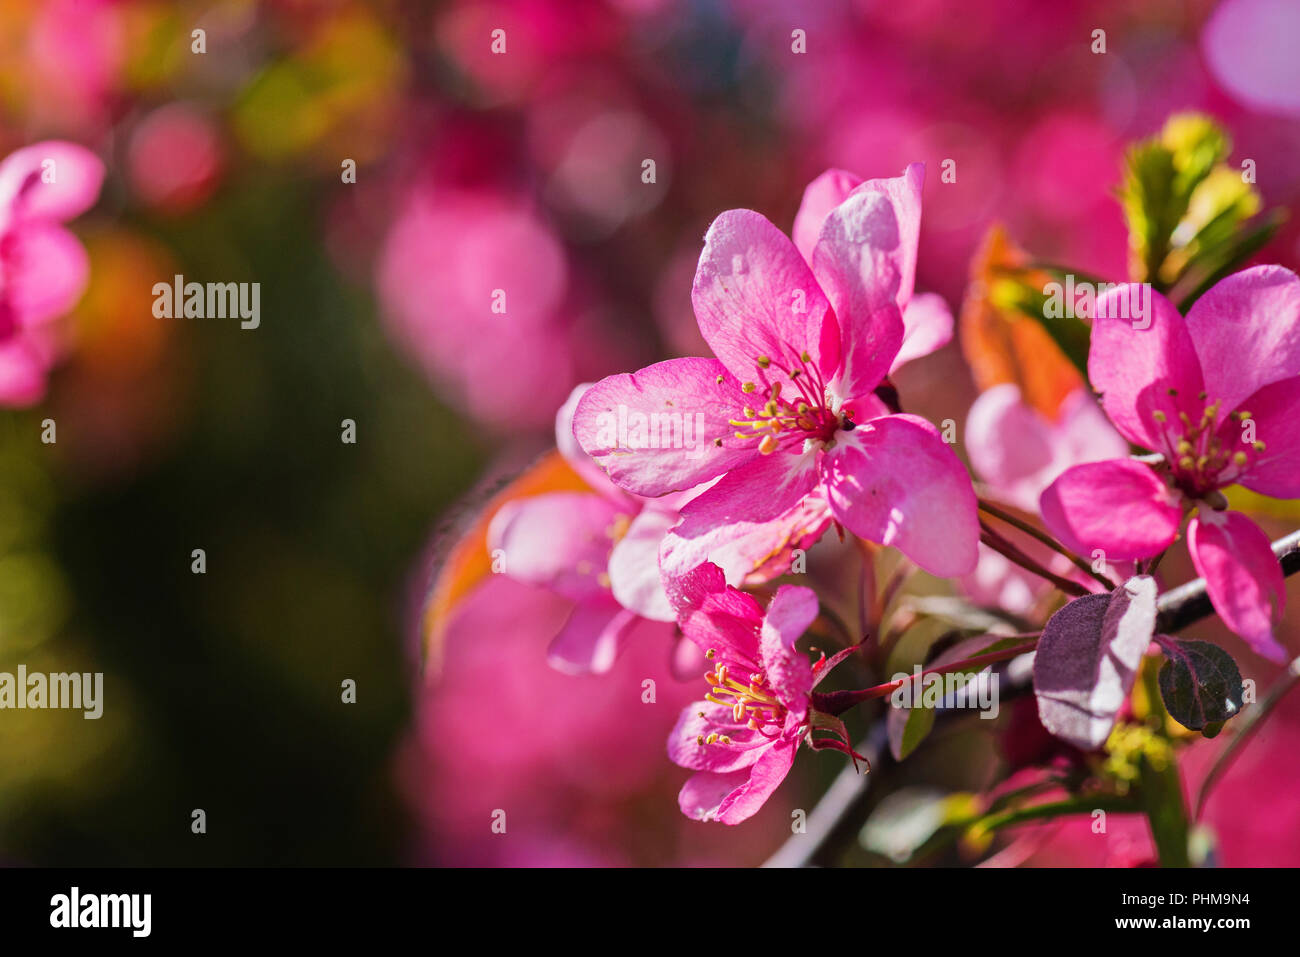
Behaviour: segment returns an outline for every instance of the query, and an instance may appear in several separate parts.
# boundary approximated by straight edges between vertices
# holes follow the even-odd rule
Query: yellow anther
[[[1186,470],[1192,469],[1195,463],[1190,456],[1184,456],[1179,459],[1178,463],[1180,467]]]
[[[1246,452],[1238,451],[1233,456],[1233,463],[1239,467],[1246,465],[1248,458]]]
[[[765,455],[773,453],[778,448],[778,441],[774,435],[769,434],[763,438],[759,445],[759,449],[760,453]]]
[[[708,734],[706,739],[706,743],[711,744],[715,743],[719,739],[720,735],[715,732]]]
[[[757,389],[756,384],[752,382],[746,382],[742,384],[742,392],[747,393],[745,394],[754,393]]]
[[[1180,455],[1188,455],[1193,449],[1192,444],[1185,439],[1178,441],[1176,449]]]
[[[1157,410],[1152,413],[1154,419],[1157,423],[1164,424],[1167,420],[1167,418],[1163,411]]]
[[[1262,441],[1255,441],[1253,445],[1254,450],[1261,453],[1265,451],[1266,447],[1265,443]]]
[[[717,384],[723,384],[725,380],[725,375],[719,374],[715,380]]]
[[[800,357],[802,361],[806,363],[811,361],[811,357],[807,351],[803,351]]]
[[[760,356],[756,358],[757,365],[761,368],[765,369],[770,366],[771,362],[770,358],[766,356]]]
[[[713,659],[716,653],[715,649],[708,649],[705,654],[706,659]]]
[[[705,739],[703,735],[698,735],[696,739],[697,745],[702,746],[705,744]]]

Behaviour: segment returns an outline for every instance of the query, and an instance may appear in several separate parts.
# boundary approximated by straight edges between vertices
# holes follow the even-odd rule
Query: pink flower
[[[912,300],[923,168],[915,163],[899,178],[863,182],[825,215],[808,263],[797,247],[762,215],[748,210],[728,210],[710,225],[694,282],[693,300],[700,331],[717,358],[677,358],[600,381],[578,403],[574,428],[576,439],[618,486],[640,495],[655,497],[723,477],[684,507],[677,536],[720,544],[733,532],[749,535],[766,525],[777,542],[806,531],[805,516],[790,524],[809,501],[825,501],[825,511],[861,538],[898,547],[924,569],[942,577],[966,573],[976,562],[978,535],[975,498],[966,472],[931,424],[913,415],[891,414],[876,393],[905,344],[902,310]]]
[[[1140,301],[1137,285],[1123,284],[1097,300],[1088,365],[1090,380],[1101,392],[1104,411],[1126,439],[1162,455],[1157,464],[1118,458],[1070,468],[1041,495],[1043,520],[1064,544],[1083,553],[1102,548],[1108,560],[1140,559],[1156,555],[1175,541],[1187,510],[1198,510],[1187,529],[1189,551],[1215,608],[1226,624],[1263,656],[1281,662],[1286,654],[1271,634],[1286,601],[1283,576],[1264,532],[1244,515],[1228,510],[1220,490],[1236,483],[1268,497],[1300,497],[1300,277],[1279,266],[1259,266],[1225,278],[1200,298],[1184,319],[1167,299],[1153,292],[1150,314],[1137,321],[1115,317],[1134,314],[1121,307]]]
[[[687,705],[668,739],[668,754],[677,765],[696,771],[680,791],[679,804],[684,814],[696,820],[737,824],[754,815],[789,773],[800,742],[810,734],[811,694],[815,683],[812,663],[795,649],[795,642],[818,616],[818,601],[812,589],[783,585],[775,593],[765,613],[754,597],[726,585],[720,568],[706,564],[674,582],[673,598],[684,634],[700,648],[715,669],[705,676],[711,688],[705,700]]]
[[[1054,422],[1023,401],[1019,387],[1009,382],[985,390],[972,405],[966,423],[965,442],[972,469],[988,485],[988,496],[1036,514],[1041,493],[1059,474],[1072,465],[1127,455],[1128,444],[1111,426],[1091,396],[1081,388],[1065,398]],[[1029,613],[1051,585],[982,544],[977,569],[959,580],[963,591],[975,601],[1019,614]],[[1097,587],[1095,580],[1080,574],[1066,558],[1028,540],[1020,544],[1028,554],[1057,574],[1074,579],[1089,587]]]
[[[551,492],[509,502],[496,513],[488,529],[488,546],[508,578],[544,587],[576,603],[567,621],[549,645],[548,660],[555,669],[575,674],[608,672],[639,620],[670,623],[676,618],[658,577],[658,552],[664,533],[677,521],[676,496],[658,500],[643,499],[615,488],[578,448],[572,434],[572,412],[588,385],[577,387],[556,417],[557,450],[590,486],[591,492]]]
[[[82,146],[60,141],[46,141],[18,150],[0,163],[0,405],[19,406],[37,402],[44,393],[46,373],[55,359],[56,341],[48,324],[73,308],[83,293],[88,277],[88,259],[79,241],[59,224],[87,210],[96,201],[105,171],[102,162]]]
[[[972,405],[968,415],[965,434],[967,452],[974,472],[987,484],[994,497],[1031,513],[1037,512],[1041,492],[1069,466],[1126,456],[1128,443],[1115,431],[1086,390],[1080,388],[1065,398],[1054,422],[1023,401],[1019,387],[1007,382],[984,391]]]

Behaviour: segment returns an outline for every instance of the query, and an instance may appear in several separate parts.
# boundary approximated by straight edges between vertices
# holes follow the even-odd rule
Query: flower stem
[[[863,689],[822,693],[814,692],[812,696],[815,710],[834,715],[838,715],[865,701],[886,697],[910,682],[917,680],[917,675],[910,676]],[[1035,648],[1040,634],[1033,635],[989,636],[996,639],[1023,638],[1029,639],[1010,648],[985,653],[941,665],[922,671],[920,677],[972,670],[981,670],[984,666],[1014,658]]]
[[[1071,552],[1049,535],[1023,520],[983,499],[978,499],[979,509],[1024,532],[1054,551],[1066,557],[1079,569],[1097,581],[1109,590],[1113,590],[1117,585],[1107,577],[1096,572],[1092,568],[1085,560]]]
[[[1081,585],[1053,573],[1031,558],[981,521],[981,542],[998,552],[1015,564],[1050,582],[1067,595],[1078,596],[1089,594],[1088,590]]]

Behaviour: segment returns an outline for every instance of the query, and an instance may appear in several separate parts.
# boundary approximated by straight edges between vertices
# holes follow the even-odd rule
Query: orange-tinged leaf
[[[590,491],[589,487],[557,452],[553,450],[545,454],[521,474],[489,499],[488,503],[449,549],[434,579],[422,618],[422,633],[426,676],[435,677],[441,669],[446,627],[457,605],[483,580],[492,573],[487,537],[489,525],[496,513],[508,502],[551,492],[570,491]]]
[[[1017,276],[1015,280],[1041,290],[1052,278],[1049,274],[1028,268],[1028,256],[1007,237],[1004,227],[993,225],[972,261],[971,279],[959,318],[960,344],[980,391],[1002,383],[1016,383],[1027,404],[1054,420],[1065,397],[1084,383],[1081,376],[1044,328],[1034,320],[997,302],[997,283],[1006,281],[1009,274]]]

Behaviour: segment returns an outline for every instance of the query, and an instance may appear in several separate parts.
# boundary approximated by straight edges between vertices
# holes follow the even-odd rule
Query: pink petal
[[[923,293],[913,296],[905,305],[901,314],[904,331],[902,344],[890,368],[891,374],[910,361],[933,353],[952,340],[954,320],[946,301],[936,293]]]
[[[612,601],[597,601],[577,603],[560,632],[555,636],[547,650],[547,660],[551,667],[568,675],[605,674],[612,668],[632,629],[638,620],[635,613],[619,607]]]
[[[669,602],[661,582],[658,556],[661,544],[667,532],[677,520],[676,514],[645,508],[637,516],[609,555],[608,570],[613,597],[624,607],[652,620],[670,622],[676,620],[676,615]]]
[[[758,760],[749,770],[749,775],[745,783],[723,798],[717,809],[717,819],[731,826],[753,817],[790,772],[798,746],[799,739],[791,734],[781,738],[766,749]]]
[[[0,406],[11,407],[26,407],[40,401],[44,394],[48,364],[37,350],[24,337],[14,337],[0,342]]]
[[[1239,483],[1258,493],[1275,498],[1288,499],[1300,497],[1300,376],[1266,386],[1247,398],[1242,404],[1242,409],[1250,413],[1255,441],[1264,442],[1265,450],[1261,454],[1243,441],[1248,435],[1241,422],[1226,420],[1217,432],[1225,452],[1231,454],[1238,450],[1246,452],[1249,458],[1245,473],[1238,479]]]
[[[590,388],[579,401],[574,416],[574,434],[581,448],[590,455],[616,485],[640,495],[653,496],[687,489],[757,457],[757,447],[752,441],[736,439],[729,420],[738,416],[748,401],[739,384],[716,359],[682,358],[656,363],[635,373],[610,376]]]
[[[790,570],[797,549],[805,552],[819,540],[832,519],[829,507],[821,496],[812,493],[784,513],[770,520],[744,521],[715,525],[704,519],[681,523],[665,536],[660,552],[660,570],[665,579],[683,575],[704,562],[712,562],[722,568],[728,583],[736,585],[757,583],[769,580]]]
[[[994,386],[982,393],[971,406],[967,419],[965,437],[967,453],[974,471],[1003,498],[1021,507],[1036,510],[1038,496],[1044,487],[1038,476],[1050,470],[1056,455],[1047,421],[1022,401],[1019,388],[1012,383]]]
[[[1150,292],[1150,314],[1137,320],[1120,318],[1123,314],[1132,315],[1142,309],[1141,285],[1125,283],[1097,298],[1088,363],[1089,380],[1101,394],[1103,409],[1119,431],[1132,442],[1150,449],[1165,451],[1168,445],[1153,413],[1163,413],[1171,430],[1179,424],[1178,412],[1185,411],[1193,421],[1199,421],[1204,404],[1197,397],[1202,388],[1201,366],[1186,322],[1171,302],[1157,292]]]
[[[749,462],[730,471],[715,484],[681,507],[682,521],[677,534],[689,537],[708,529],[739,523],[759,523],[776,519],[799,504],[817,486],[817,467],[815,453],[778,453],[760,455]]]
[[[813,253],[825,218],[832,210],[846,199],[853,190],[862,183],[862,179],[853,173],[837,169],[829,169],[812,181],[806,188],[792,228],[792,238],[796,247],[808,263],[812,262]]]
[[[1300,375],[1300,276],[1280,266],[1257,266],[1224,278],[1198,299],[1187,315],[1187,327],[1204,368],[1205,388],[1210,402],[1221,400],[1223,412],[1239,407],[1245,398],[1267,385]]]
[[[608,595],[607,588],[599,583],[598,576],[605,571],[612,544],[611,532],[619,518],[629,519],[628,512],[597,494],[557,492],[512,501],[501,508],[493,518],[488,531],[488,547],[501,562],[503,573],[516,580],[545,586],[567,597],[579,600]]]
[[[1072,465],[1125,457],[1129,450],[1128,444],[1110,423],[1086,387],[1081,387],[1068,395],[1063,401],[1059,413],[1059,423],[1052,433],[1056,456],[1056,469]]]
[[[797,650],[796,643],[816,619],[819,613],[818,598],[813,590],[799,586],[784,585],[777,589],[767,608],[761,632],[761,652],[768,683],[780,701],[801,721],[808,707],[813,683],[812,667],[808,657]]]
[[[689,819],[700,821],[711,821],[718,820],[720,806],[731,794],[745,785],[749,779],[748,768],[725,773],[699,771],[692,775],[683,786],[679,794],[679,808]]]
[[[1037,511],[1040,493],[1069,466],[1126,456],[1129,446],[1111,425],[1083,387],[1068,395],[1062,404],[1059,423],[1052,423],[1022,401],[1018,387],[1009,383],[992,387],[977,398],[967,417],[966,448],[975,472],[991,486],[996,496],[1027,511]]]
[[[1207,591],[1215,610],[1231,630],[1240,636],[1260,655],[1274,662],[1285,663],[1288,653],[1274,638],[1273,629],[1281,619],[1285,604],[1285,584],[1279,563],[1264,532],[1247,517],[1235,511],[1215,512],[1202,509],[1188,526],[1188,545],[1196,570],[1206,581]]]
[[[5,235],[3,294],[19,323],[29,327],[63,316],[74,308],[84,292],[89,276],[89,262],[85,249],[76,237],[61,226],[37,221],[20,226]]]
[[[1040,500],[1041,513],[1048,528],[1061,543],[1084,558],[1090,558],[1094,549],[1102,549],[1106,561],[1142,559],[1153,556],[1173,542],[1183,517],[1179,496],[1168,488],[1148,465],[1128,459],[1119,459],[1080,465],[1070,468],[1045,490]]]
[[[915,163],[901,179],[865,183],[826,217],[813,257],[814,272],[830,300],[839,324],[842,362],[830,389],[842,400],[866,398],[888,372],[903,342],[904,329],[899,303],[910,299],[915,266],[916,240],[919,224],[920,167]],[[892,184],[890,189],[867,188],[881,182]]]
[[[971,572],[977,563],[979,532],[975,496],[966,470],[930,424],[911,415],[893,415],[869,420],[851,432],[838,434],[836,446],[821,460],[823,483],[833,513],[851,532],[868,540],[897,547],[926,571],[940,577],[953,577]]]
[[[704,700],[692,703],[684,708],[668,739],[668,756],[676,765],[693,770],[726,773],[751,766],[760,758],[762,747],[767,745],[768,739],[744,725],[737,724],[733,719],[731,709],[711,701]],[[697,738],[716,732],[730,737],[733,743],[729,745],[720,742],[700,745]]]
[[[105,170],[102,160],[80,145],[62,141],[43,141],[16,151],[0,163],[0,209],[9,209],[14,221],[41,219],[65,221],[79,215],[94,205],[99,193]]]
[[[760,382],[766,373],[756,363],[761,356],[771,360],[774,380],[776,368],[788,372],[801,366],[800,357],[806,351],[815,367],[830,375],[839,361],[838,330],[826,299],[811,270],[791,241],[763,216],[750,210],[730,210],[718,216],[709,228],[691,292],[700,331],[720,361],[738,380]]]
[[[763,618],[763,610],[752,596],[725,584],[721,569],[706,563],[685,576],[665,582],[671,603],[678,613],[678,621],[683,634],[703,651],[715,650],[725,658],[743,662],[753,670],[758,670],[760,663],[759,634]]]
[[[564,404],[557,413],[555,427],[557,452],[595,491],[620,497],[625,493],[613,486],[604,472],[580,446],[573,430],[574,415],[581,398],[592,387],[592,383],[584,383],[575,387]]]

